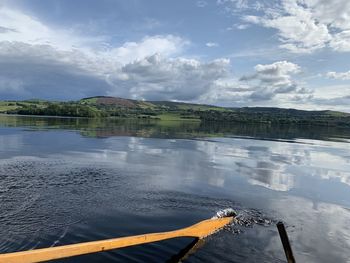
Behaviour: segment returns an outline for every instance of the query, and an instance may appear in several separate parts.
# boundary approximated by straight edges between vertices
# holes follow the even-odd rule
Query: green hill
[[[323,111],[311,111],[266,107],[256,107],[228,108],[209,105],[178,102],[166,101],[150,101],[136,100],[105,96],[97,96],[82,99],[78,101],[73,101],[63,102],[39,100],[40,99],[21,101],[0,101],[0,113],[12,114],[35,115],[62,116],[100,118],[108,117],[125,118],[134,118],[149,119],[165,121],[177,121],[175,120],[190,121],[223,122],[267,123],[307,125],[338,126],[350,127],[350,114],[342,112],[325,110]]]

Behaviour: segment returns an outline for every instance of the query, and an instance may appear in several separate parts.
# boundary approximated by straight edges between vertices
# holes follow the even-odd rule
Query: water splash
[[[261,212],[257,210],[252,209],[246,210],[248,209],[236,210],[231,208],[228,208],[217,211],[216,214],[211,218],[214,219],[232,216],[236,219],[226,226],[225,226],[224,230],[232,233],[233,234],[239,234],[244,232],[244,228],[250,228],[256,225],[267,227],[277,222],[277,220],[268,217]]]
[[[270,218],[264,214],[260,211],[252,209],[248,210],[243,210],[237,215],[236,219],[236,224],[246,227],[252,227],[253,225],[268,226],[272,225],[272,224],[277,222],[277,220]]]
[[[215,219],[227,217],[231,217],[231,216],[235,217],[237,216],[237,212],[234,209],[230,208],[226,208],[228,209],[218,210],[220,211],[216,212],[216,215],[211,218],[214,219]]]

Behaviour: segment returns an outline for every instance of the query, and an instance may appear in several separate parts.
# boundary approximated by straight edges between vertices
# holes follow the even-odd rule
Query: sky
[[[201,103],[232,107],[252,106],[277,107],[317,110],[329,109],[350,112],[350,0],[344,0],[190,0],[49,0],[0,0],[0,100],[37,98],[55,100],[73,100],[100,95],[146,100],[166,100]]]

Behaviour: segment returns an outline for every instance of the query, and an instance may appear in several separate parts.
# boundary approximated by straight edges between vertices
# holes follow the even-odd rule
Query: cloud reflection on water
[[[338,142],[325,142],[308,140],[289,142],[234,138],[213,138],[205,140],[159,139],[132,137],[116,137],[101,139],[82,137],[78,134],[70,132],[37,132],[24,132],[19,136],[9,133],[0,135],[0,140],[5,146],[1,148],[0,173],[1,177],[0,198],[3,202],[2,207],[6,214],[4,225],[22,233],[23,229],[11,224],[26,210],[27,215],[23,218],[32,222],[26,231],[31,232],[39,228],[43,231],[64,227],[84,218],[89,218],[91,213],[106,213],[100,202],[107,202],[113,211],[132,209],[134,214],[156,211],[182,212],[208,206],[205,202],[198,204],[193,194],[213,197],[210,210],[224,197],[267,211],[273,211],[277,218],[285,218],[288,224],[297,226],[289,229],[300,261],[317,262],[321,258],[343,261],[350,246],[350,230],[348,225],[350,213],[345,207],[350,207],[349,184],[350,173],[349,144]],[[273,236],[264,248],[266,254],[274,255],[279,244],[278,236]],[[190,205],[184,206],[181,194],[188,194],[187,201]],[[24,203],[25,207],[15,211],[16,202]],[[11,142],[13,146],[8,152],[5,142]],[[52,226],[53,219],[65,223]],[[61,206],[68,198],[71,202]],[[8,248],[5,241],[0,246]],[[29,223],[22,219],[23,224]]]
[[[158,174],[160,178],[166,178],[171,185],[176,181],[184,180],[193,182],[198,181],[212,185],[224,187],[225,183],[233,176],[245,177],[248,183],[277,191],[289,191],[300,186],[303,182],[305,176],[321,180],[331,180],[345,184],[350,185],[350,166],[345,144],[332,143],[327,147],[317,145],[301,143],[290,143],[270,141],[261,141],[245,139],[216,139],[216,141],[178,140],[164,140],[130,137],[124,140],[110,138],[105,141],[106,148],[88,152],[72,152],[75,158],[83,160],[97,160],[123,167],[128,167],[140,165],[145,169],[154,174]]]

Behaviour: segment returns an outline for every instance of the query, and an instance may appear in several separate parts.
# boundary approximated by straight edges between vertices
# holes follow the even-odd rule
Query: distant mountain
[[[111,105],[119,107],[134,108],[139,106],[139,101],[135,100],[120,98],[116,97],[104,96],[94,96],[96,97],[92,97],[84,98],[79,101],[81,104],[100,105]]]
[[[111,106],[129,108],[155,108],[178,109],[201,109],[205,110],[216,109],[223,109],[223,107],[220,107],[202,104],[197,104],[180,102],[166,101],[153,101],[135,100],[116,97],[104,96],[97,96],[91,97],[81,99],[78,103],[90,105]],[[230,108],[224,108],[228,110]]]
[[[76,117],[92,117],[96,118],[103,117],[137,118],[167,121],[174,121],[178,120],[187,121],[200,121],[230,123],[236,122],[255,123],[263,123],[309,125],[336,126],[350,127],[350,114],[342,112],[326,110],[320,111],[310,111],[269,107],[256,107],[228,108],[209,105],[178,102],[166,101],[150,101],[136,100],[105,96],[97,96],[82,99],[78,101],[61,102],[40,100],[12,101],[0,101],[0,113],[32,115],[67,116]]]

